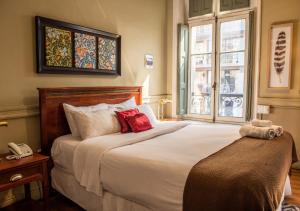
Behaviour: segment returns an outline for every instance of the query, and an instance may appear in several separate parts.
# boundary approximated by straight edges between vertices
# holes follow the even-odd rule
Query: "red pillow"
[[[145,131],[153,128],[147,116],[143,113],[138,113],[132,116],[127,116],[126,119],[129,125],[133,132],[136,132],[134,133]]]
[[[121,132],[124,133],[131,132],[131,129],[126,120],[126,117],[135,115],[135,114],[139,113],[138,109],[128,109],[130,110],[120,111],[115,111],[116,115],[121,127]]]

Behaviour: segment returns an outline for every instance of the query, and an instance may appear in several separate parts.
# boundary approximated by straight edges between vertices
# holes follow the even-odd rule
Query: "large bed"
[[[82,141],[78,138],[71,136],[62,106],[63,102],[78,106],[86,106],[101,103],[119,103],[134,97],[137,104],[141,104],[142,98],[141,87],[94,87],[92,88],[63,88],[39,89],[40,97],[42,144],[42,149],[45,154],[51,154],[52,159],[51,168],[51,179],[52,187],[87,210],[120,211],[142,211],[147,210],[170,211],[178,211],[183,210],[184,196],[186,192],[186,184],[192,170],[199,161],[205,160],[234,144],[241,138],[239,134],[239,126],[222,124],[174,122],[160,122],[152,129],[141,133],[111,134]],[[281,210],[281,206],[284,196],[291,193],[289,179],[286,169],[283,177],[279,182],[284,185],[278,185],[280,195],[278,203],[274,197],[274,210]],[[239,191],[232,191],[228,199],[232,201],[238,200]],[[215,185],[211,185],[211,191],[218,191]],[[236,166],[225,167],[234,171]],[[292,150],[288,149],[290,154]]]

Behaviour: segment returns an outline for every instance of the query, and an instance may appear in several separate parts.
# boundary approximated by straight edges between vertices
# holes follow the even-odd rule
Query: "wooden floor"
[[[18,203],[8,207],[0,209],[0,211],[17,211],[19,210],[24,211],[22,210],[39,211],[45,210],[54,211],[82,211],[84,210],[70,200],[61,195],[57,193],[52,196],[49,201],[49,206],[45,207],[42,201],[33,201]],[[291,178],[291,182],[293,195],[285,199],[286,202],[300,206],[300,171],[298,170],[293,170],[292,173]]]
[[[60,194],[57,193],[52,196],[51,196],[47,207],[41,200],[37,201],[32,200],[24,202],[26,201],[19,202],[13,205],[0,209],[2,211],[84,211],[83,209],[73,202]]]
[[[300,170],[292,170],[291,180],[292,192],[292,196],[286,197],[285,201],[289,203],[294,204],[300,206]]]

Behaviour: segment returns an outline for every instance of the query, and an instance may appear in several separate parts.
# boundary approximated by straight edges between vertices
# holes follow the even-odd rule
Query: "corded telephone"
[[[33,153],[32,149],[27,145],[22,143],[23,144],[16,144],[12,142],[10,143],[8,143],[8,147],[9,151],[13,153],[13,155],[8,155],[6,158],[9,160],[14,159],[18,159],[32,155]]]

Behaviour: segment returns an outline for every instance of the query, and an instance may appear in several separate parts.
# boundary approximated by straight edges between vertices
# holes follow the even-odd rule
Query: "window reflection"
[[[211,91],[212,69],[212,24],[211,24],[192,27],[191,46],[191,101],[190,112],[196,114],[207,115],[211,114]]]
[[[245,18],[240,20],[230,21],[221,23],[220,38],[221,36],[220,69],[220,82],[219,105],[219,116],[230,117],[243,117],[244,89],[244,76],[245,72],[244,70],[245,62],[244,64],[245,52]]]

